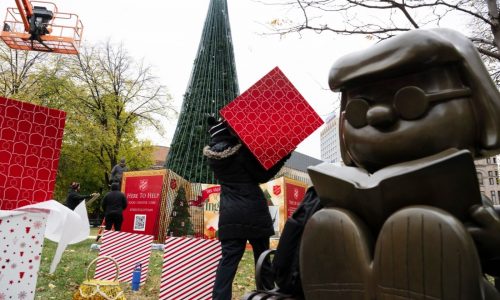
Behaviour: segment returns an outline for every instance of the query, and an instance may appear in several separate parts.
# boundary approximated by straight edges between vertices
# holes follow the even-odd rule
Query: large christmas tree
[[[213,174],[206,164],[206,159],[202,153],[202,149],[208,142],[209,138],[206,121],[208,115],[218,116],[218,111],[232,100],[238,96],[239,92],[227,6],[227,0],[211,0],[191,76],[184,98],[176,129],[167,158],[165,166],[189,181],[201,183],[216,183]]]

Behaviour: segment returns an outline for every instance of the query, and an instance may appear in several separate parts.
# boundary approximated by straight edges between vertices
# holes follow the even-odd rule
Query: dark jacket
[[[104,211],[105,216],[108,215],[113,214],[117,214],[121,215],[123,211],[127,206],[127,200],[125,194],[120,191],[116,189],[107,193],[102,200],[101,206],[103,211]],[[113,183],[112,188],[112,190],[114,185]]]
[[[215,176],[221,183],[219,226],[219,239],[245,239],[269,237],[274,234],[273,226],[266,199],[259,185],[268,181],[275,176],[289,156],[284,158],[269,170],[265,170],[251,152],[242,144],[226,147],[218,143],[204,148],[204,155],[207,156],[209,165],[213,171]]]
[[[66,199],[66,203],[65,205],[69,208],[73,210],[77,207],[80,202],[86,199],[87,199],[91,198],[91,195],[80,195],[76,190],[70,189],[69,189],[67,198]]]

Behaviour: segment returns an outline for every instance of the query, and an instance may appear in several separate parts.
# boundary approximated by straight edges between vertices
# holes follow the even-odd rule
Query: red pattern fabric
[[[0,210],[11,210],[15,208],[48,200],[52,198],[61,147],[66,114],[65,112],[6,98],[0,97]]]
[[[323,121],[278,67],[276,67],[246,91],[222,109],[220,113],[230,126],[265,168],[268,169],[294,149],[301,142],[323,124]]]

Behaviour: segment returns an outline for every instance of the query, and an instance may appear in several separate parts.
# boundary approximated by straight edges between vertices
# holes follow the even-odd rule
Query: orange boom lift
[[[59,12],[57,7],[54,3],[42,1],[15,0],[17,8],[8,8],[0,37],[10,48],[20,50],[31,50],[67,54],[78,54],[78,50],[81,41],[83,30],[83,25],[77,14]]]

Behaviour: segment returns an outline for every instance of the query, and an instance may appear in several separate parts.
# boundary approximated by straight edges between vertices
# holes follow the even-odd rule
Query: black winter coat
[[[68,195],[66,199],[66,203],[65,205],[69,208],[73,210],[78,206],[81,201],[88,199],[92,197],[91,195],[81,195],[76,191],[72,189],[70,189]]]
[[[106,194],[102,200],[101,206],[103,211],[104,211],[105,216],[108,215],[113,214],[117,214],[121,215],[123,211],[127,206],[127,200],[125,195],[121,191],[115,190],[117,191],[111,191]]]
[[[221,152],[217,152],[218,145],[216,144],[211,147],[207,146],[204,149],[204,154],[208,159],[208,163],[221,185],[219,220],[219,239],[242,239],[263,238],[268,237],[274,234],[273,226],[266,199],[259,185],[268,181],[275,176],[289,156],[284,158],[269,170],[265,170],[254,156],[244,145],[240,144],[228,148]]]

